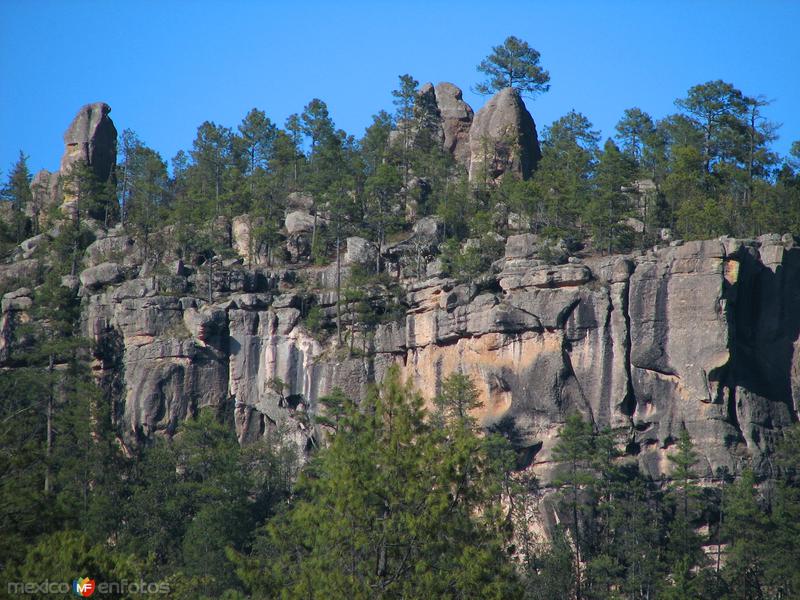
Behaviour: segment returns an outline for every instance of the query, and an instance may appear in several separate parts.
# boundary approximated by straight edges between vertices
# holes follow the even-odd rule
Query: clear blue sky
[[[552,91],[527,104],[540,128],[573,108],[586,114],[607,137],[625,108],[638,106],[658,118],[675,111],[673,101],[692,85],[721,77],[751,95],[763,94],[775,102],[766,112],[772,120],[783,123],[776,149],[785,154],[791,142],[800,138],[800,2],[782,1],[593,2],[381,1],[338,2],[78,1],[0,0],[0,167],[4,177],[20,148],[30,155],[30,169],[57,168],[62,148],[61,135],[78,108],[89,101],[109,102],[118,131],[129,127],[168,160],[180,149],[190,149],[197,127],[206,119],[234,128],[251,107],[261,108],[278,124],[316,96],[326,101],[338,126],[359,137],[376,111],[391,108],[391,94],[399,74],[410,73],[421,82],[451,81],[465,90],[465,98],[477,110],[485,100],[467,91],[479,77],[474,65],[508,35],[520,36],[541,52],[543,66],[551,72]]]

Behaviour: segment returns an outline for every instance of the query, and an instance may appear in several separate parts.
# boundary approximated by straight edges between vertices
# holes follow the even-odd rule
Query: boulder
[[[31,258],[16,261],[8,264],[0,264],[0,289],[4,288],[7,289],[11,286],[30,282],[36,279],[40,266],[39,260]]]
[[[107,285],[117,283],[124,279],[124,274],[122,269],[117,263],[105,262],[85,270],[80,275],[80,281],[83,286],[90,289],[97,289]]]
[[[41,244],[45,242],[50,238],[45,234],[40,234],[22,242],[19,246],[19,249],[22,259],[30,259],[41,245]]]
[[[441,230],[443,225],[441,218],[434,216],[429,216],[421,219],[416,222],[413,227],[414,238],[429,243],[438,243]]]
[[[302,210],[296,210],[287,214],[285,218],[285,226],[289,236],[303,233],[311,233],[314,228],[314,217],[306,211]]]
[[[512,235],[507,238],[505,250],[505,257],[508,259],[527,259],[535,256],[539,249],[539,236],[535,234],[527,233],[526,234]]]
[[[344,257],[344,265],[351,265],[357,264],[361,265],[374,265],[376,260],[378,251],[376,247],[372,242],[360,237],[348,237],[346,243],[346,251]]]
[[[30,288],[20,288],[14,291],[6,293],[2,298],[1,309],[3,313],[14,311],[24,311],[30,309],[32,305],[31,292]]]
[[[134,250],[134,240],[120,232],[114,231],[120,235],[112,235],[96,240],[88,246],[85,252],[85,262],[88,267],[93,267],[105,262],[128,262],[132,264],[136,262],[135,260],[129,260]]]
[[[303,192],[293,192],[288,195],[286,201],[286,208],[287,212],[299,210],[310,212],[314,206],[314,200],[311,195]]]
[[[506,172],[512,172],[525,179],[529,178],[538,163],[541,155],[535,123],[527,109],[518,91],[512,88],[505,88],[497,93],[476,113],[469,135],[470,153],[469,180],[474,183],[496,183]]]
[[[239,256],[250,265],[259,264],[266,261],[266,256],[257,245],[253,236],[253,231],[264,225],[264,219],[261,217],[254,217],[248,214],[244,214],[233,218],[231,226],[232,234],[233,247]]]

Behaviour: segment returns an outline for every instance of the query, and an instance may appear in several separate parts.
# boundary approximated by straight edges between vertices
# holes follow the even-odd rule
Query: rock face
[[[33,201],[28,210],[28,216],[42,223],[50,207],[63,203],[62,208],[68,215],[74,212],[75,193],[66,179],[75,164],[84,160],[100,183],[115,182],[115,175],[117,144],[117,132],[113,122],[109,116],[111,109],[106,103],[98,102],[83,106],[78,112],[65,132],[63,138],[65,146],[58,171],[54,173],[44,170],[39,171],[31,182]]]
[[[314,216],[304,210],[293,210],[286,215],[285,220],[285,227],[287,235],[287,242],[286,246],[292,261],[297,262],[302,260],[306,260],[311,256],[312,244],[315,227],[322,227],[324,223],[322,219]]]
[[[513,172],[524,178],[528,178],[537,165],[541,155],[535,123],[525,106],[518,91],[512,88],[505,88],[493,96],[476,114],[469,135],[470,158],[469,179],[473,183],[496,182],[505,172]]]
[[[53,173],[42,168],[33,178],[31,182],[32,201],[26,208],[26,215],[41,225],[43,225],[51,207],[57,205],[58,201],[58,173]]]
[[[473,119],[473,110],[462,98],[462,90],[453,84],[446,82],[441,82],[435,86],[434,90],[436,103],[442,120],[443,140],[443,147],[452,154],[457,161],[465,166],[469,165],[470,157],[469,134]]]
[[[374,265],[377,257],[378,251],[376,247],[372,242],[360,237],[348,237],[346,241],[346,250],[343,262],[347,265],[352,265],[356,264],[363,265]]]
[[[546,482],[558,429],[570,412],[578,411],[598,427],[614,427],[630,457],[654,478],[670,471],[669,456],[683,426],[689,431],[701,456],[699,470],[709,475],[722,466],[736,473],[746,456],[763,473],[780,429],[798,420],[800,409],[800,250],[790,238],[728,239],[686,243],[631,257],[610,257],[558,265],[544,263],[536,237],[512,236],[494,277],[480,288],[437,277],[408,285],[403,302],[406,316],[383,322],[369,335],[354,331],[356,354],[335,345],[336,335],[322,342],[307,321],[309,302],[332,324],[336,316],[335,269],[307,267],[301,272],[305,288],[296,287],[294,270],[273,271],[234,264],[216,271],[211,281],[212,303],[203,297],[208,275],[204,272],[120,280],[136,273],[112,263],[100,263],[81,273],[85,332],[97,341],[97,374],[120,390],[114,411],[123,430],[133,440],[161,431],[168,433],[199,408],[210,404],[233,412],[239,438],[245,443],[284,422],[301,446],[314,434],[302,413],[318,411],[317,398],[337,387],[357,398],[394,363],[430,399],[437,393],[444,377],[456,370],[471,376],[485,405],[477,415],[485,426],[507,432],[526,463]],[[3,327],[9,328],[29,305],[26,289],[5,297]],[[375,257],[357,238],[348,239],[346,262],[357,263]],[[94,251],[86,254],[91,265],[103,255]],[[9,358],[8,344],[0,345],[0,357]],[[342,328],[349,331],[346,309]]]
[[[112,176],[116,161],[116,152],[117,132],[113,122],[108,115],[111,110],[110,105],[101,102],[86,105],[81,108],[64,134],[65,150],[60,163],[60,172],[63,177],[74,163],[82,160],[86,161],[99,181],[104,182]]]
[[[59,174],[62,181],[69,175],[74,165],[81,161],[85,161],[99,182],[114,181],[115,175],[117,140],[117,132],[113,122],[108,115],[111,109],[107,104],[101,102],[86,105],[81,108],[64,134],[65,149],[61,159]],[[76,200],[75,192],[69,183],[62,184],[63,200],[62,210],[70,214],[74,211],[73,205]]]
[[[216,261],[213,268],[179,264],[171,269],[145,269],[136,246],[121,229],[114,229],[87,248],[81,275],[63,283],[81,289],[83,334],[95,340],[95,375],[112,392],[114,417],[125,437],[134,441],[153,434],[168,434],[204,405],[232,412],[240,441],[248,442],[279,426],[290,431],[301,448],[316,434],[307,415],[319,410],[318,399],[337,387],[357,399],[395,363],[429,400],[439,391],[443,379],[455,370],[470,375],[484,404],[476,415],[485,427],[507,432],[525,464],[547,482],[557,433],[569,413],[579,411],[597,427],[613,427],[628,457],[654,478],[670,472],[669,458],[682,427],[687,429],[701,458],[697,470],[710,476],[720,467],[737,473],[746,461],[768,476],[769,458],[781,430],[800,418],[800,251],[791,236],[763,236],[756,240],[721,239],[672,245],[635,256],[600,257],[552,265],[553,250],[529,233],[508,238],[505,255],[479,285],[457,283],[423,253],[437,244],[440,223],[434,218],[420,219],[411,237],[381,250],[389,273],[392,253],[398,249],[419,250],[420,266],[397,264],[413,272],[399,301],[379,286],[365,286],[362,296],[383,315],[370,331],[353,323],[355,309],[344,304],[336,311],[337,265],[274,269],[244,266],[241,260]],[[0,367],[14,367],[14,329],[31,317],[37,291],[14,282],[34,279],[38,259],[22,258],[0,267],[0,282],[7,286],[0,313]],[[360,238],[348,238],[341,271],[343,287],[353,266],[374,261],[376,249]],[[338,314],[346,343],[340,346],[334,333]],[[295,235],[306,235],[306,224]]]
[[[79,278],[82,285],[87,288],[94,289],[98,288],[121,281],[124,277],[123,271],[117,263],[105,262],[93,267],[88,268],[81,273]]]

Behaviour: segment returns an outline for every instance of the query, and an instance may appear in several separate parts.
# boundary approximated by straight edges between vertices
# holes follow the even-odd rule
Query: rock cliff
[[[394,363],[430,399],[446,375],[457,370],[471,375],[485,404],[479,416],[484,426],[508,432],[525,463],[545,477],[557,431],[570,411],[579,411],[599,427],[611,426],[623,436],[627,453],[655,478],[668,471],[667,458],[682,426],[688,429],[701,455],[700,470],[711,476],[720,467],[738,471],[747,457],[764,472],[777,434],[800,417],[800,251],[791,237],[763,236],[756,240],[722,239],[671,245],[634,256],[617,256],[549,266],[536,258],[536,237],[529,234],[508,238],[505,256],[478,286],[440,277],[406,280],[399,310],[367,334],[344,318],[345,344],[321,336],[310,321],[310,306],[331,322],[335,315],[335,271],[333,267],[247,268],[236,259],[189,268],[176,262],[167,273],[150,273],[137,257],[137,245],[118,228],[104,233],[87,251],[79,282],[83,305],[83,330],[96,341],[95,374],[113,392],[115,417],[125,437],[133,443],[153,434],[169,433],[198,408],[211,405],[232,411],[241,442],[251,441],[278,424],[288,425],[300,446],[315,435],[307,415],[318,410],[317,400],[337,386],[357,398]],[[31,290],[22,288],[3,296],[0,361],[14,363],[8,341],[11,328],[27,319]]]

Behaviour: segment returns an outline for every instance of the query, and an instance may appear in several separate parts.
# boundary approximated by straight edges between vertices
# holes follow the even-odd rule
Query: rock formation
[[[434,87],[436,104],[442,121],[443,139],[443,148],[451,153],[457,161],[467,167],[470,160],[469,133],[473,118],[473,110],[462,98],[462,90],[451,83],[441,82]]]
[[[356,354],[336,345],[336,335],[325,340],[308,318],[311,305],[323,321],[335,323],[336,266],[268,269],[230,261],[212,270],[182,267],[161,275],[145,275],[130,238],[117,232],[90,245],[79,280],[64,285],[81,285],[84,333],[96,340],[96,375],[116,393],[114,411],[120,428],[130,440],[173,430],[189,415],[208,404],[232,411],[240,440],[251,441],[279,423],[288,424],[300,446],[314,433],[303,413],[318,411],[317,399],[337,386],[357,398],[394,363],[430,399],[448,374],[458,370],[471,376],[485,405],[478,416],[484,426],[506,431],[531,468],[546,480],[555,437],[568,412],[579,411],[599,427],[611,426],[624,436],[627,453],[655,478],[669,469],[668,459],[682,426],[688,430],[702,459],[697,468],[709,475],[722,466],[736,473],[747,456],[763,473],[779,431],[800,418],[800,262],[800,251],[790,236],[763,236],[757,240],[722,239],[673,245],[635,256],[600,257],[554,266],[537,258],[537,240],[531,235],[511,236],[495,273],[478,286],[436,276],[407,283],[401,311],[368,334],[355,330]],[[31,291],[23,287],[5,295],[2,304],[0,363],[14,365],[9,330],[28,319]],[[345,263],[370,262],[375,252],[359,238],[349,238]],[[0,268],[16,275],[26,259]],[[387,301],[373,295],[370,303]]]
[[[480,183],[491,183],[496,181],[505,173],[511,171],[527,179],[535,168],[541,156],[536,127],[533,119],[527,110],[518,91],[512,88],[505,88],[493,96],[478,112],[470,129],[469,140],[470,154],[469,177],[470,181]]]
[[[62,210],[69,214],[74,211],[75,193],[64,182],[76,163],[84,160],[99,183],[114,182],[117,146],[117,132],[113,122],[108,115],[112,109],[106,103],[98,102],[83,106],[78,112],[63,136],[65,146],[58,171],[54,173],[44,170],[37,173],[31,184],[34,201],[29,216],[43,220],[50,207],[58,204],[61,199],[63,203]]]
[[[32,201],[26,208],[26,215],[41,226],[45,221],[50,209],[58,204],[58,173],[52,173],[45,169],[41,169],[33,178],[31,182]]]
[[[451,83],[441,82],[434,87],[430,82],[419,87],[416,104],[417,116],[415,122],[400,121],[390,135],[389,143],[393,145],[408,143],[413,146],[419,142],[421,115],[432,113],[437,129],[434,136],[446,151],[452,154],[455,160],[468,170],[470,182],[495,184],[505,172],[512,172],[525,179],[530,177],[541,156],[535,123],[517,90],[508,87],[497,93],[474,115],[472,108],[463,100],[461,89]]]
[[[101,102],[84,105],[79,111],[64,134],[65,151],[61,159],[59,170],[62,176],[68,173],[69,169],[78,161],[84,161],[89,165],[99,182],[106,182],[113,174],[116,163],[117,132],[113,122],[108,115],[111,110],[110,106]]]
[[[722,467],[736,473],[748,459],[759,473],[769,474],[769,456],[782,429],[800,419],[800,250],[792,236],[765,235],[755,240],[721,239],[680,243],[626,256],[569,258],[566,246],[549,246],[532,233],[508,237],[504,255],[476,284],[450,279],[437,255],[442,232],[441,220],[430,216],[417,220],[407,238],[377,247],[360,237],[348,237],[340,263],[321,267],[306,264],[313,234],[326,224],[309,196],[295,193],[288,199],[284,233],[292,262],[282,268],[261,267],[250,239],[253,223],[246,215],[232,220],[233,244],[246,259],[166,256],[157,269],[122,227],[108,228],[93,222],[95,240],[84,252],[81,275],[64,277],[61,285],[77,291],[82,301],[82,333],[95,341],[93,371],[112,399],[112,413],[122,435],[131,442],[173,431],[200,408],[211,405],[230,412],[243,444],[280,425],[302,446],[316,435],[310,415],[319,411],[318,398],[337,387],[357,399],[395,363],[429,400],[439,391],[443,378],[456,370],[470,375],[484,404],[477,416],[485,427],[507,432],[525,463],[546,481],[558,430],[569,413],[578,411],[598,427],[612,427],[622,437],[627,455],[655,478],[669,470],[668,458],[683,427],[688,430],[702,459],[697,468],[709,476]],[[506,149],[493,155],[492,179],[511,169],[525,175],[538,157],[535,126],[516,92],[504,89],[479,112],[470,131],[471,172],[488,136]],[[54,230],[23,242],[0,268],[0,368],[15,367],[14,330],[31,320],[36,278],[47,265],[35,251]],[[98,176],[113,177],[112,132],[106,104],[84,108],[65,138],[70,144],[62,168],[85,155]],[[359,290],[375,317],[370,327],[357,320],[355,308],[337,304],[337,281],[345,289],[350,272],[380,259],[393,283],[376,283]],[[459,150],[468,113],[457,90],[441,83],[435,90],[442,112],[454,127],[442,134]],[[344,345],[336,340],[337,318],[346,336]]]

